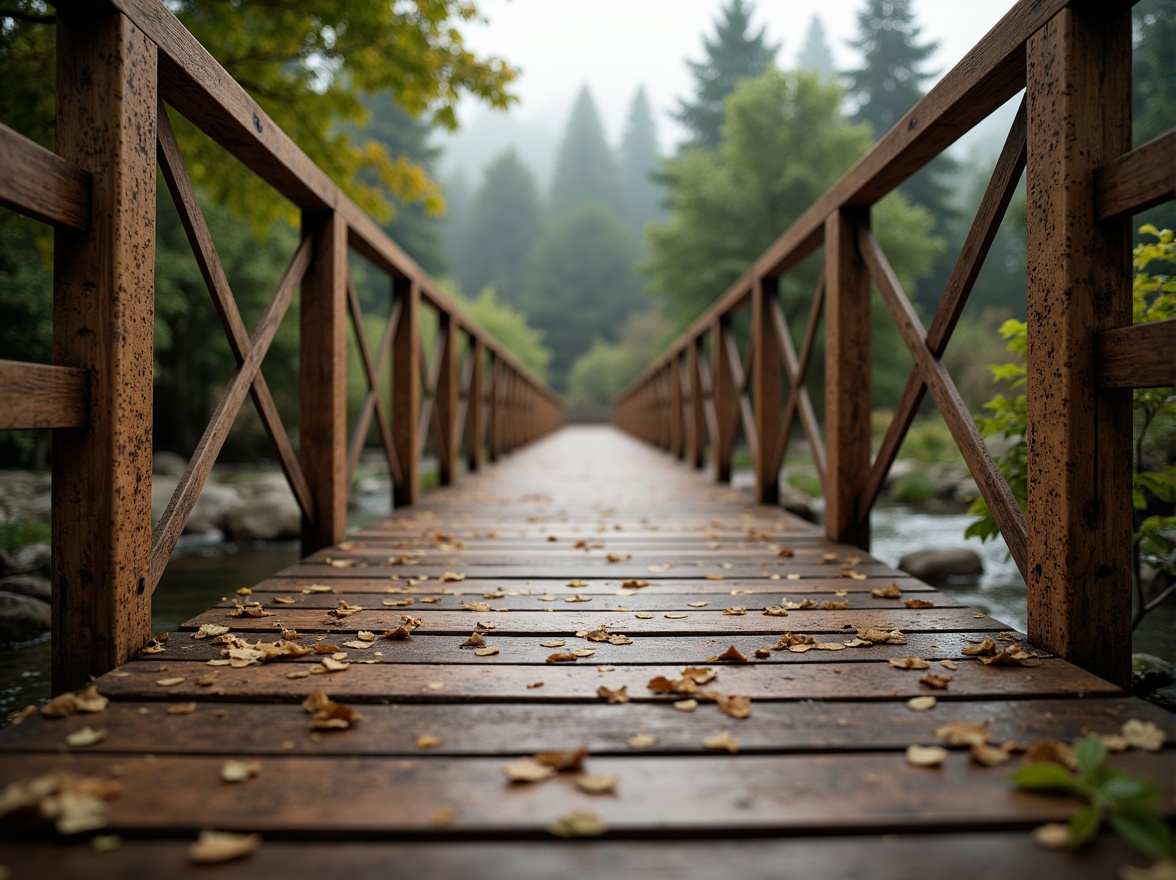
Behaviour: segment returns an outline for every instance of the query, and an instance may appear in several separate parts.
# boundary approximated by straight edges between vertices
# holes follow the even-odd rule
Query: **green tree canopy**
[[[814,73],[826,80],[832,80],[836,75],[834,59],[829,45],[824,27],[818,15],[813,14],[805,40],[797,56],[795,68]]]
[[[632,237],[625,222],[599,202],[591,201],[563,213],[550,221],[535,244],[528,262],[528,282],[522,306],[532,325],[542,330],[552,351],[551,378],[555,387],[563,389],[569,365],[596,339],[615,340],[627,314],[645,305],[637,278],[632,270]]]
[[[767,42],[765,27],[752,34],[750,23],[753,7],[741,0],[730,0],[715,21],[715,36],[703,38],[704,61],[686,61],[696,83],[696,93],[693,101],[681,100],[675,118],[691,132],[691,144],[714,148],[719,143],[724,111],[724,100],[741,80],[757,76],[772,66],[781,45]]]
[[[563,134],[558,153],[549,202],[549,210],[553,216],[573,209],[589,201],[599,202],[622,217],[625,209],[617,161],[606,142],[602,125],[589,89],[585,86],[580,91]]]
[[[1134,8],[1133,91],[1133,141],[1136,146],[1170,130],[1176,122],[1176,11],[1171,0],[1143,0]],[[1145,212],[1135,219],[1138,225],[1149,223],[1159,228],[1176,229],[1176,203],[1169,201]]]
[[[470,0],[418,0],[412,3],[390,3],[385,0],[305,0],[294,5],[283,0],[177,0],[166,4],[230,74],[247,89],[272,119],[335,181],[378,220],[390,219],[395,199],[424,202],[431,208],[441,208],[441,195],[419,162],[392,154],[379,142],[353,134],[369,116],[360,96],[389,90],[410,117],[428,116],[435,126],[456,127],[455,104],[466,94],[503,108],[512,99],[507,90],[516,73],[498,58],[479,57],[465,47],[459,26],[480,16]],[[19,131],[48,146],[53,141],[54,13],[39,0],[14,0],[0,16],[0,116]],[[265,184],[239,166],[223,161],[223,151],[185,125],[178,132],[195,184],[214,199],[262,223],[285,210]]]
[[[627,124],[621,146],[621,167],[626,203],[626,215],[632,229],[639,237],[647,224],[660,216],[661,189],[655,179],[658,163],[658,151],[656,127],[644,89],[639,87],[630,106]]]
[[[567,383],[566,404],[571,415],[583,419],[608,420],[614,400],[618,393],[648,365],[661,348],[666,337],[667,321],[657,312],[637,312],[629,315],[618,341],[614,343],[596,339],[588,350],[578,357],[571,366]]]
[[[527,317],[508,303],[501,301],[492,287],[485,287],[472,299],[465,296],[451,284],[446,284],[442,286],[455,301],[461,311],[474,323],[488,333],[521,363],[542,379],[547,380],[552,351],[544,344],[543,333],[529,324]]]
[[[483,182],[475,196],[460,239],[462,243],[455,264],[455,274],[463,290],[479,291],[489,284],[504,302],[518,304],[522,295],[526,257],[539,233],[541,212],[538,191],[533,176],[511,148],[499,156],[485,170]]]

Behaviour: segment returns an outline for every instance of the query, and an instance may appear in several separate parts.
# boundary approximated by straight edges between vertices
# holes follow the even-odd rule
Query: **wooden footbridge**
[[[1076,736],[1144,729],[1111,763],[1158,782],[1160,811],[1170,816],[1175,793],[1171,717],[1129,695],[1130,388],[1175,383],[1171,324],[1132,326],[1127,226],[1131,213],[1176,195],[1176,134],[1130,149],[1130,4],[1024,0],[620,398],[616,427],[562,427],[559,399],[475,325],[303,155],[167,11],[153,0],[60,5],[56,153],[0,126],[0,203],[55,226],[54,364],[0,363],[0,428],[54,428],[54,687],[63,696],[0,733],[0,862],[16,877],[170,877],[210,871],[196,862],[241,849],[219,876],[546,876],[1105,877],[1149,861],[1106,832],[1078,855],[1039,847],[1029,830],[1071,817],[1076,800],[1015,790],[1007,775],[1030,755],[1064,761]],[[1029,583],[1029,633],[1018,633],[869,557],[869,510],[924,392],[931,391]],[[162,639],[149,632],[150,597],[244,397],[256,404],[304,515],[303,562],[257,585],[226,584],[226,600]],[[150,522],[153,210],[158,161],[239,364],[162,522]],[[1020,509],[978,438],[940,358],[1022,170],[1029,189],[1029,505]],[[1021,89],[1026,95],[938,314],[925,332],[869,230],[869,207]],[[168,118],[182,114],[302,209],[304,238],[252,335],[236,309]],[[871,457],[869,369],[871,284],[907,340],[915,368],[891,430]],[[297,289],[302,343],[297,455],[262,374],[261,362]],[[394,479],[396,512],[383,522],[346,532],[348,482],[374,420]],[[778,474],[795,421],[804,428],[825,489],[823,530],[776,507]],[[779,306],[778,279],[823,246],[825,266],[799,346]],[[365,339],[348,257],[359,257],[390,280],[393,308],[379,344]],[[353,322],[371,391],[349,436],[343,402],[347,321]],[[823,321],[826,383],[823,427],[803,383]],[[755,501],[726,486],[741,436],[756,469]],[[426,450],[437,457],[443,488],[421,498],[419,468]],[[198,833],[214,830],[244,836],[189,851]],[[424,310],[436,313],[436,334],[422,333]],[[378,394],[381,373],[391,372],[391,399]]]

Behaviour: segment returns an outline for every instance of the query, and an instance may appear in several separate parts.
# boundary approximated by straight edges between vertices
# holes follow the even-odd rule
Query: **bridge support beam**
[[[858,245],[858,230],[870,222],[867,209],[840,208],[827,218],[825,228],[826,326],[826,402],[825,409],[827,454],[825,495],[826,499],[825,530],[830,539],[869,549],[869,513],[860,514],[858,501],[870,473],[871,364],[871,323],[870,276]]]
[[[86,370],[90,376],[89,422],[83,427],[58,430],[53,439],[52,604],[54,693],[75,688],[132,657],[150,638],[152,407],[156,177],[157,48],[121,13],[69,7],[58,9],[57,54],[57,154],[93,176],[90,224],[83,232],[58,227],[55,238],[53,363]]]
[[[1131,613],[1131,391],[1095,388],[1095,338],[1098,332],[1132,324],[1132,305],[1127,218],[1095,222],[1094,170],[1114,160],[1131,148],[1131,15],[1128,3],[1066,7],[1029,40],[1027,47],[1028,169],[1028,559],[1027,572],[1030,641],[1120,685],[1129,685]]]

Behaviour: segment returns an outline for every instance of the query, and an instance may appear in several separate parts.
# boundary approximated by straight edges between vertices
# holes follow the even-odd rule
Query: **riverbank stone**
[[[238,541],[263,540],[267,541],[298,537],[301,533],[301,511],[291,491],[286,486],[285,491],[273,489],[260,496],[244,500],[227,512],[224,531],[230,539]]]
[[[30,596],[0,591],[0,645],[8,645],[35,640],[50,631],[51,611],[49,603]]]
[[[0,592],[5,592],[32,597],[47,602],[51,601],[51,583],[49,579],[30,574],[19,574],[0,578]]]
[[[965,583],[977,581],[983,572],[983,562],[978,554],[967,548],[948,548],[944,549],[922,549],[903,556],[898,563],[898,568],[934,586]]]

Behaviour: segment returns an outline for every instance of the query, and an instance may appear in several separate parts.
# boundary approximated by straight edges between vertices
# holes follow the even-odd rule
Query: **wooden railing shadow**
[[[826,535],[868,549],[870,511],[924,396],[929,390],[1027,582],[1029,635],[1032,642],[1124,686],[1130,679],[1131,587],[1131,388],[1176,385],[1176,320],[1133,326],[1129,215],[1176,197],[1176,130],[1131,149],[1131,5],[1127,0],[1092,4],[1062,0],[1022,0],[995,26],[940,83],[763,253],[680,338],[618,396],[615,409],[617,425],[701,468],[709,447],[717,480],[728,480],[740,428],[753,461],[757,499],[774,504],[779,498],[779,474],[796,420],[803,428],[825,496]],[[1028,508],[1023,512],[984,443],[941,359],[1023,172],[1028,187]],[[870,229],[870,208],[1022,90],[1025,94],[930,327],[925,329]],[[879,450],[871,461],[871,286],[877,289],[915,364]],[[779,279],[823,246],[823,266],[798,352],[778,295]],[[804,382],[822,321],[825,347],[824,436]],[[750,306],[750,328],[741,348],[734,330],[738,314]]]
[[[462,452],[471,471],[552,430],[563,421],[560,399],[495,340],[464,317],[438,286],[289,139],[165,7],[155,0],[119,0],[110,3],[62,4],[57,13],[56,153],[0,124],[0,204],[54,227],[53,364],[0,361],[0,429],[53,428],[53,684],[55,692],[73,688],[125,661],[149,640],[151,596],[247,394],[251,396],[302,512],[304,554],[341,541],[345,533],[348,489],[374,418],[391,473],[397,506],[418,501],[422,452],[431,436],[443,485],[457,479]],[[238,365],[160,522],[152,529],[151,514],[154,269],[157,162],[178,212]],[[302,239],[252,334],[242,320],[173,132],[167,108],[185,117],[301,211]],[[260,368],[296,291],[300,291],[300,374],[297,454]],[[348,253],[356,252],[391,281],[393,305],[381,338],[374,349],[364,334],[356,288],[348,269]],[[368,391],[349,441],[346,408],[347,323],[355,330]],[[433,309],[439,328],[431,362],[421,340],[422,310]],[[391,403],[378,394],[382,372],[391,371]]]

